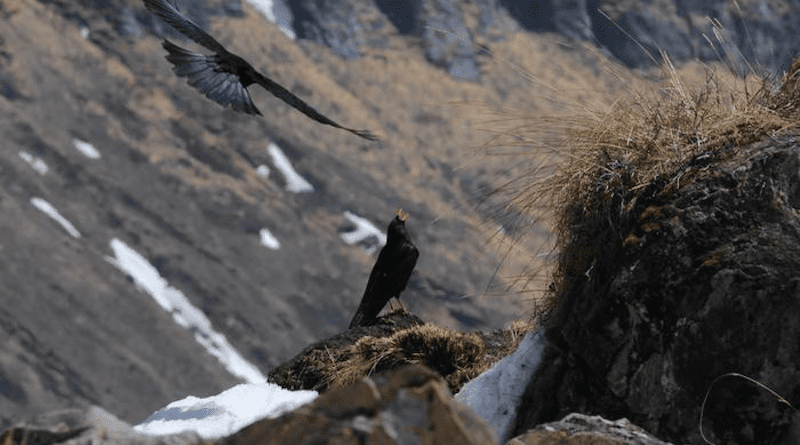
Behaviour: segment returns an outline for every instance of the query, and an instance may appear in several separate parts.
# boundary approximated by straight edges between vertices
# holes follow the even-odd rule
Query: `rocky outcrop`
[[[552,422],[540,425],[529,431],[508,441],[505,445],[591,445],[670,445],[654,437],[639,427],[630,423],[626,418],[615,421],[610,421],[598,416],[589,416],[577,413],[573,413],[556,422]]]
[[[709,391],[702,427],[705,435],[715,443],[762,444],[797,444],[798,412],[768,392],[746,380],[724,379],[711,384],[720,376],[733,371],[749,376],[770,387],[794,406],[800,406],[800,324],[794,315],[800,310],[800,148],[796,131],[742,147],[729,144],[719,150],[699,154],[638,192],[623,187],[631,177],[623,162],[608,166],[607,174],[600,177],[588,205],[577,207],[572,218],[572,248],[567,248],[567,274],[557,314],[547,334],[549,344],[541,365],[528,386],[517,420],[518,433],[574,410],[614,418],[625,417],[661,438],[680,443],[700,443],[698,425],[703,399]]]

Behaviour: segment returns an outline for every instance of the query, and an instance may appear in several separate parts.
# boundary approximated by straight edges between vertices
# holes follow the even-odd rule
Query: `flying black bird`
[[[368,140],[378,139],[368,131],[351,129],[343,126],[323,115],[285,88],[258,72],[246,61],[240,57],[227,51],[222,45],[178,11],[175,0],[144,0],[145,6],[177,30],[215,54],[208,56],[190,52],[165,39],[163,46],[168,52],[166,59],[174,65],[173,71],[179,76],[187,77],[188,83],[212,100],[224,106],[230,105],[234,110],[250,114],[261,114],[252,101],[246,87],[257,84],[288,104],[318,122],[348,131]]]
[[[387,243],[381,250],[369,277],[368,283],[360,304],[350,324],[349,329],[359,326],[367,326],[373,323],[377,316],[389,300],[393,297],[399,298],[400,293],[405,289],[420,253],[411,240],[405,226],[405,221],[409,215],[398,209],[396,216],[389,225],[387,232]]]

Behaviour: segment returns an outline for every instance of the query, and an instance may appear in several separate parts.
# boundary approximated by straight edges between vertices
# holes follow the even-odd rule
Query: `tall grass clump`
[[[626,91],[605,107],[571,106],[565,116],[522,116],[520,125],[492,140],[493,145],[523,148],[537,163],[527,173],[502,186],[505,192],[513,191],[509,205],[524,212],[550,216],[549,227],[554,236],[553,248],[556,261],[549,272],[549,284],[536,315],[548,315],[559,302],[559,296],[572,277],[589,274],[599,261],[612,258],[615,252],[608,252],[608,236],[618,236],[620,247],[626,234],[615,230],[627,212],[632,210],[641,191],[656,181],[661,181],[660,193],[670,193],[691,183],[700,169],[686,169],[688,163],[712,152],[715,160],[747,155],[745,148],[748,144],[800,127],[800,58],[794,63],[783,77],[757,75],[754,71],[743,77],[721,68],[705,65],[701,76],[683,76],[663,53],[664,62],[657,80],[647,80],[640,76],[620,75],[620,80],[628,85]]]

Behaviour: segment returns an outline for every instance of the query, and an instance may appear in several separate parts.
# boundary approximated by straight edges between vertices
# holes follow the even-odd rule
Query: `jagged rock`
[[[595,413],[612,418],[625,417],[663,439],[681,443],[699,443],[698,422],[703,398],[710,389],[702,429],[714,443],[763,444],[797,444],[798,413],[762,389],[743,379],[723,379],[710,386],[718,376],[734,371],[753,377],[785,397],[792,405],[800,407],[800,323],[795,315],[800,313],[800,150],[797,131],[745,146],[729,145],[722,149],[697,155],[668,176],[661,177],[639,192],[616,193],[615,185],[604,180],[621,172],[599,178],[592,203],[575,211],[571,248],[567,248],[568,274],[560,299],[561,307],[546,335],[549,342],[541,365],[528,386],[517,418],[516,433],[562,416],[566,410]]]
[[[650,435],[646,431],[623,418],[615,421],[610,421],[598,416],[589,416],[577,413],[573,413],[556,422],[552,422],[540,425],[524,434],[509,440],[505,445],[670,445]]]
[[[411,365],[390,373],[361,380],[353,385],[334,388],[322,395],[315,401],[281,417],[259,421],[220,441],[218,445],[293,444],[335,443],[348,444],[374,443],[389,444],[432,444],[437,443],[474,444],[495,444],[495,438],[487,425],[469,409],[455,402],[445,384],[436,373],[420,365]]]

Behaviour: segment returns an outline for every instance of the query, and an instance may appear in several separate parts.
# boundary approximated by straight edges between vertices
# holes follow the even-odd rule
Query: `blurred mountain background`
[[[491,141],[550,113],[569,113],[572,106],[606,106],[625,91],[624,74],[633,69],[654,76],[661,49],[689,68],[721,60],[745,72],[755,63],[779,76],[797,50],[800,1],[582,1],[418,0],[402,2],[359,0],[245,2],[238,0],[177,0],[180,9],[229,49],[339,123],[376,132],[381,141],[370,142],[310,120],[258,87],[250,91],[264,118],[239,114],[208,100],[172,73],[160,43],[163,37],[198,50],[135,0],[2,0],[0,12],[0,268],[0,427],[52,409],[98,404],[133,424],[173,399],[213,394],[239,382],[195,340],[196,332],[183,328],[113,262],[112,240],[120,240],[152,264],[167,283],[184,294],[243,357],[265,373],[311,343],[344,330],[358,304],[380,244],[377,236],[348,239],[363,217],[383,233],[398,207],[412,214],[406,225],[421,254],[402,302],[422,319],[464,331],[496,329],[533,313],[536,298],[546,286],[546,274],[527,282],[533,271],[544,269],[549,236],[546,216],[512,206],[498,188],[549,163],[547,156],[531,152],[526,145],[499,147]],[[279,152],[311,186],[301,190],[289,186]]]

